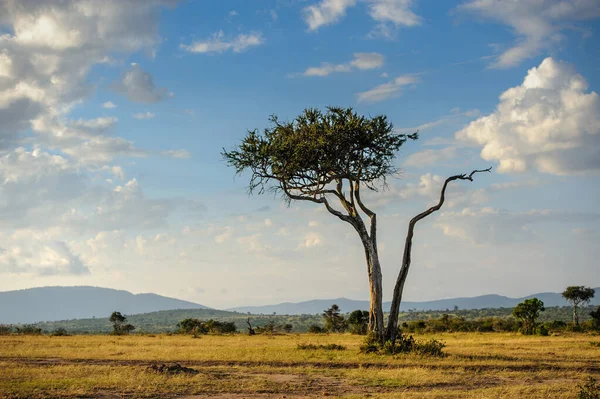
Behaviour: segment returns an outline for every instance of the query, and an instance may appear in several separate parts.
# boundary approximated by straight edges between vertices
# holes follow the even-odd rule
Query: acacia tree
[[[595,290],[592,288],[587,288],[583,286],[569,286],[562,294],[563,298],[573,304],[573,321],[578,327],[579,323],[578,308],[580,305],[589,303],[595,294]]]
[[[384,325],[382,293],[382,276],[377,244],[377,222],[376,213],[366,206],[361,197],[362,189],[377,191],[385,186],[388,177],[397,175],[399,171],[394,163],[395,156],[404,143],[418,138],[418,134],[399,134],[394,131],[392,123],[384,116],[366,117],[358,115],[350,108],[329,107],[326,112],[309,108],[290,122],[282,122],[275,116],[271,116],[270,125],[260,134],[257,130],[249,131],[239,146],[230,151],[223,150],[223,158],[239,173],[250,171],[249,193],[270,191],[281,194],[288,204],[293,200],[307,201],[323,205],[329,213],[352,226],[358,234],[364,249],[370,292],[369,329],[382,344],[386,340],[395,341],[397,330],[397,319],[403,289],[410,264],[410,255],[415,223],[442,207],[447,184],[454,179],[471,180],[476,171],[468,175],[458,175],[448,178],[444,184],[438,205],[417,216],[410,222],[403,263],[396,284],[387,332]]]

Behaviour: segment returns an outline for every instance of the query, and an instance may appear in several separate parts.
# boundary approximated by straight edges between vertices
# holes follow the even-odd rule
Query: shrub
[[[579,399],[600,399],[600,387],[597,383],[596,379],[590,376],[588,377],[583,385],[579,385],[580,390],[579,395]]]
[[[200,320],[200,319],[189,318],[181,321],[177,324],[177,333],[188,334],[192,334],[195,336],[206,334],[224,334],[235,333],[237,329],[234,322],[224,322],[216,321],[211,319],[207,321]]]
[[[536,335],[544,336],[548,336],[549,335],[549,331],[547,327],[546,326],[542,324],[537,327],[535,331]]]
[[[306,344],[298,344],[297,347],[298,350],[346,350],[346,347],[341,345],[335,344],[322,345]]]
[[[20,327],[16,327],[15,332],[20,335],[41,335],[42,333],[42,329],[37,327],[34,325],[29,325],[27,324]]]
[[[0,325],[0,335],[8,335],[12,334],[12,330],[11,326],[5,325]]]
[[[67,329],[62,328],[58,328],[50,335],[53,336],[70,336],[66,330]]]
[[[371,334],[368,335],[360,349],[362,353],[376,353],[388,355],[415,353],[423,356],[444,357],[443,349],[446,345],[445,343],[434,339],[424,342],[416,341],[413,336],[404,333],[400,333],[397,338],[396,342],[387,341],[382,345],[379,344],[375,335]]]
[[[315,324],[311,324],[308,329],[309,334],[310,333],[317,334],[321,334],[326,332],[326,330],[322,327],[319,325]]]

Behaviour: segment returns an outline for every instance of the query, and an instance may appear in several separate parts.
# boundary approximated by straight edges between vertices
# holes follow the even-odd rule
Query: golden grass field
[[[578,386],[588,376],[600,377],[600,347],[590,345],[591,341],[600,341],[600,337],[580,334],[544,337],[528,337],[512,334],[447,333],[434,335],[447,343],[445,358],[425,358],[414,355],[385,356],[359,353],[362,337],[349,335],[333,335],[223,336],[205,336],[195,339],[190,336],[81,336],[61,337],[39,336],[0,336],[0,398],[309,398],[313,397],[362,398],[578,398]],[[196,375],[162,375],[147,369],[153,363],[170,363],[175,362],[199,371]],[[322,344],[340,344],[347,347],[346,351],[298,350],[296,345],[305,343]],[[421,335],[419,339],[432,338]]]

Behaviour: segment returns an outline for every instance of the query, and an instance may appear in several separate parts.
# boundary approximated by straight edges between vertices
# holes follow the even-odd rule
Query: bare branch
[[[476,173],[491,172],[492,167],[482,170],[475,170],[468,174],[463,174],[451,176],[446,179],[441,190],[440,197],[438,204],[415,216],[409,223],[407,236],[406,238],[402,263],[394,289],[387,330],[387,338],[394,341],[396,337],[399,311],[404,286],[411,263],[411,258],[412,242],[416,223],[420,220],[435,212],[441,208],[445,200],[445,192],[449,183],[455,180],[466,180],[473,181],[473,177]]]

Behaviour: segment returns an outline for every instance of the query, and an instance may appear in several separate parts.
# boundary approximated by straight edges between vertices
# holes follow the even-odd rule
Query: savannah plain
[[[446,343],[445,356],[440,358],[408,354],[389,356],[361,353],[359,349],[364,337],[347,334],[307,334],[202,336],[198,338],[184,335],[153,334],[122,336],[94,335],[65,336],[0,336],[0,397],[8,399],[45,398],[299,398],[333,397],[339,398],[579,398],[580,386],[588,376],[600,379],[600,338],[596,335],[566,333],[552,336],[524,336],[514,333],[437,333],[415,335],[420,340],[435,338]],[[193,369],[189,372],[175,374],[159,373],[152,369],[153,364],[176,364]],[[333,344],[345,346],[346,350],[300,349],[299,345],[325,345]]]

